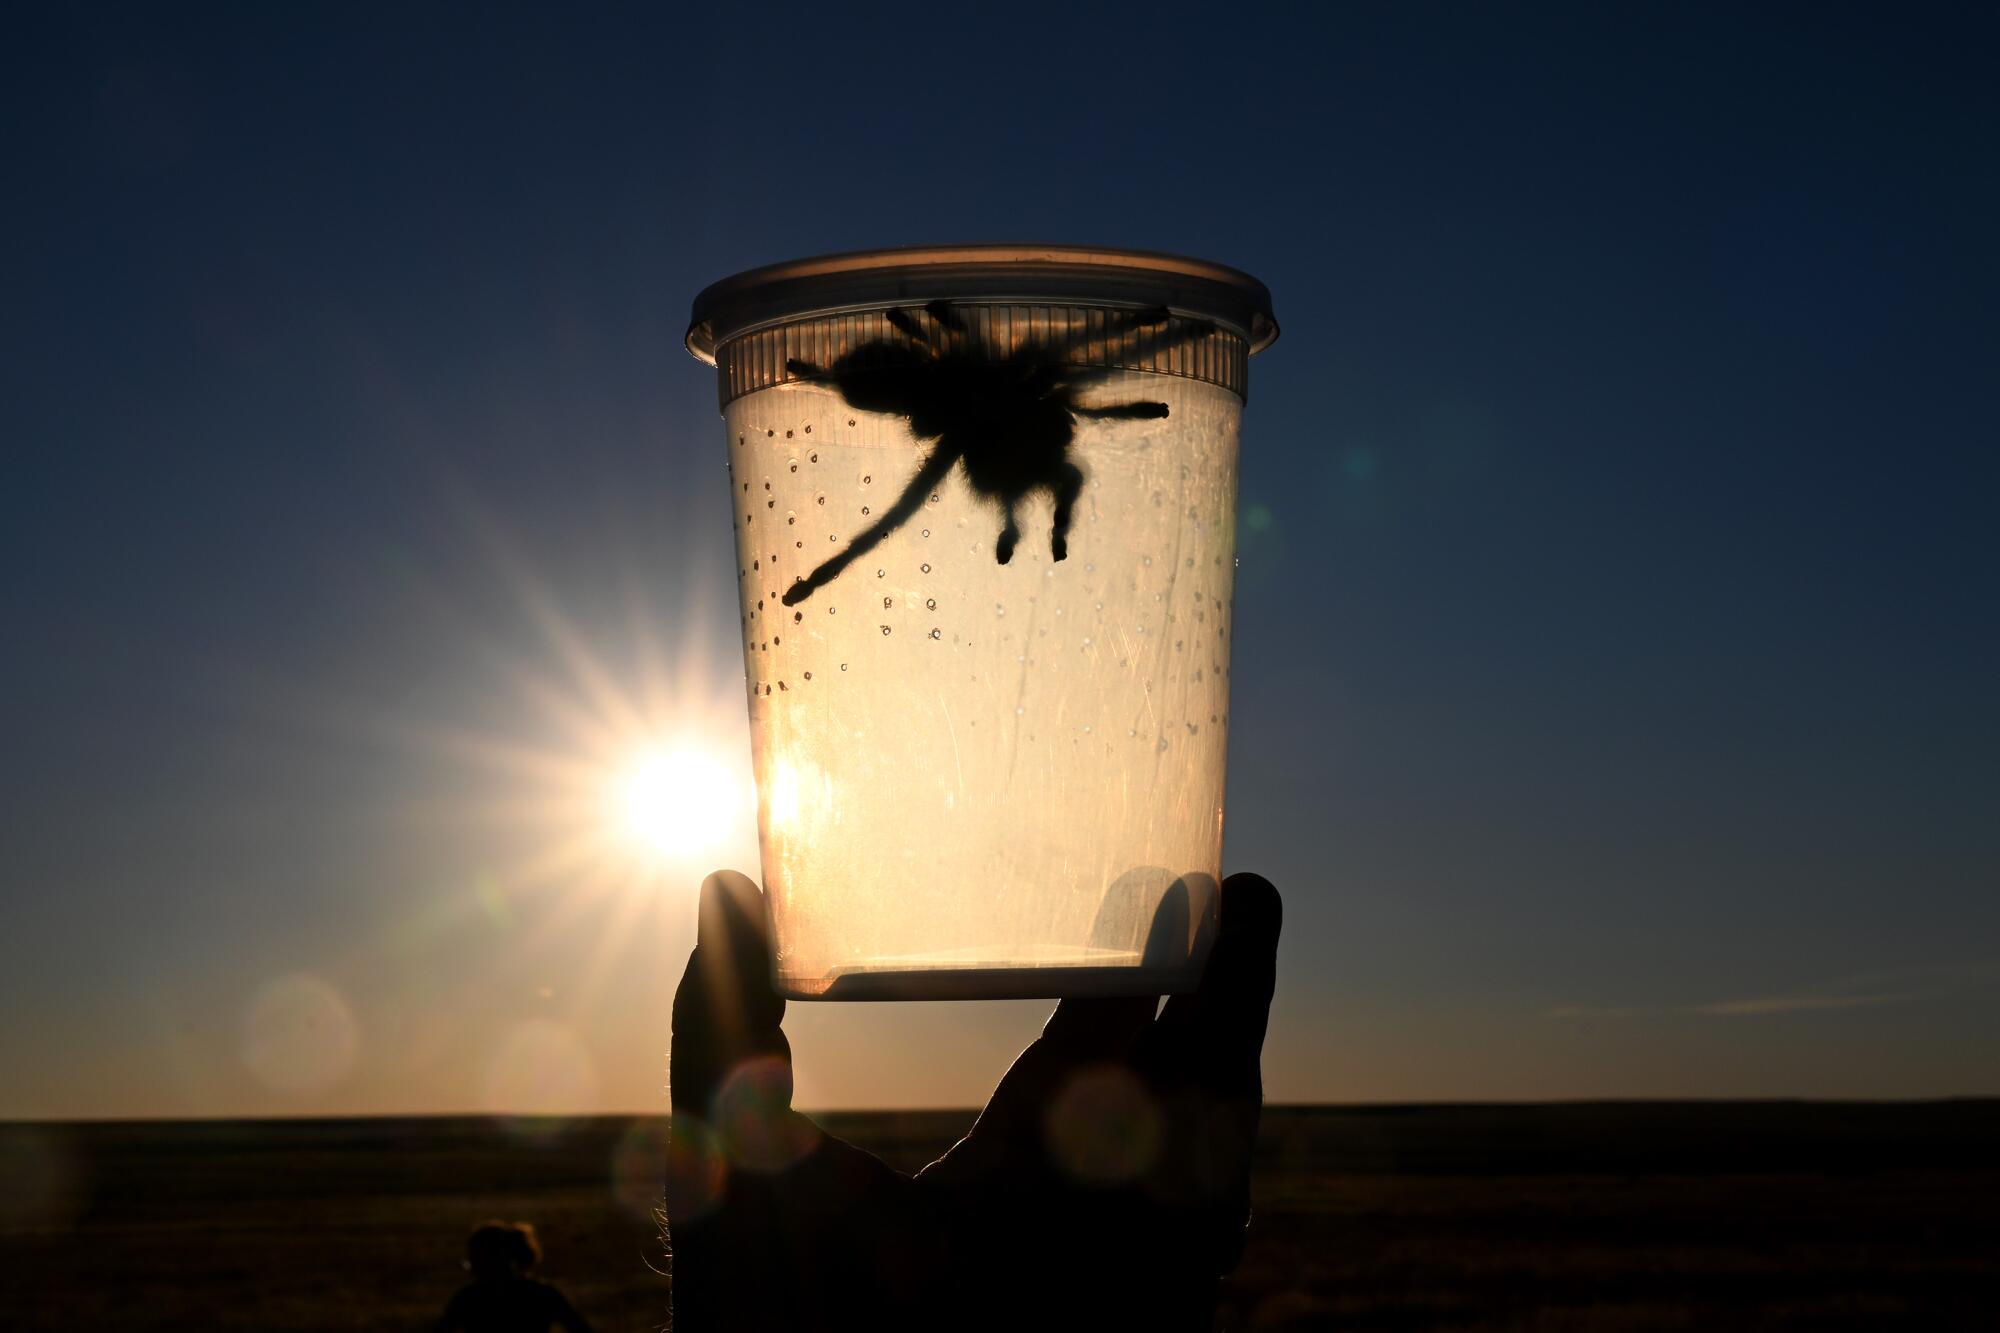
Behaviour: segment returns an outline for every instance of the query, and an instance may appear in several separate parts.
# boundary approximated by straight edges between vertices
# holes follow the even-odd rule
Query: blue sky
[[[1289,907],[1266,1079],[1279,1100],[1678,1095],[1906,1096],[2000,1091],[2000,624],[1996,624],[1996,103],[1992,16],[1972,8],[1379,6],[1194,8],[761,10],[754,26],[683,10],[66,9],[17,18],[6,50],[5,485],[0,499],[0,1005],[0,1116],[473,1110],[524,1097],[613,1110],[660,1105],[669,997],[707,862],[756,866],[745,836],[666,862],[564,854],[594,826],[593,781],[649,735],[690,732],[747,772],[714,385],[679,345],[693,293],[738,269],[812,253],[944,240],[1048,239],[1178,251],[1244,267],[1271,287],[1285,335],[1253,365],[1244,454],[1227,861],[1278,881]],[[1038,1021],[1041,1006],[794,1006],[802,1101],[843,1105],[976,1103]]]

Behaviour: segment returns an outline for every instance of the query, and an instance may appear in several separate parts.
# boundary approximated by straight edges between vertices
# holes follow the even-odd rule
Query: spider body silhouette
[[[1078,420],[1154,419],[1168,416],[1168,405],[1154,400],[1086,407],[1077,396],[1109,372],[1064,364],[1067,346],[1025,343],[999,358],[992,355],[949,303],[935,300],[921,309],[930,322],[903,308],[888,312],[888,321],[905,339],[881,339],[858,346],[825,368],[794,358],[787,367],[801,377],[829,380],[851,408],[904,417],[917,440],[934,442],[931,452],[886,512],[839,553],[796,581],[781,599],[793,606],[824,586],[918,512],[927,497],[962,461],[971,488],[1000,507],[1004,520],[994,549],[998,563],[1009,563],[1020,539],[1017,505],[1036,490],[1048,490],[1054,502],[1050,540],[1052,559],[1065,560],[1073,509],[1086,477],[1069,455]],[[1168,311],[1161,308],[1112,317],[1105,332],[1120,335],[1139,329],[1167,328]],[[1142,345],[1147,351],[1203,335],[1214,326],[1191,321],[1175,334],[1158,333]]]

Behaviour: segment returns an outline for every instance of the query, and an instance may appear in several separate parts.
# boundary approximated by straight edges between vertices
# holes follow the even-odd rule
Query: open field
[[[1228,1328],[1503,1329],[1992,1328],[2000,1307],[2000,1101],[1916,1104],[1653,1103],[1268,1109],[1256,1173],[1257,1222],[1226,1308]],[[545,1271],[602,1330],[659,1329],[668,1299],[652,1205],[658,1173],[658,1121],[610,1118],[551,1125],[469,1119],[0,1125],[0,1295],[12,1329],[426,1329],[461,1276],[457,1262],[467,1226],[490,1215],[534,1221],[548,1250]],[[927,1161],[970,1122],[970,1112],[825,1115],[829,1128],[906,1166]]]

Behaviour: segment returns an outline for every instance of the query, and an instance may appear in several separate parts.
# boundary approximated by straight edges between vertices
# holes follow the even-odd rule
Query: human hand
[[[774,987],[763,895],[746,876],[720,871],[702,884],[697,944],[673,1002],[672,1133],[666,1199],[673,1254],[675,1329],[687,1333],[718,1329],[1125,1327],[1151,1329],[1209,1329],[1219,1282],[1240,1259],[1249,1211],[1248,1176],[1261,1100],[1259,1059],[1274,981],[1281,908],[1276,890],[1258,875],[1233,875],[1222,886],[1219,929],[1199,990],[1158,1005],[1152,998],[1065,1000],[1006,1075],[969,1134],[914,1178],[827,1134],[791,1108],[791,1056]]]

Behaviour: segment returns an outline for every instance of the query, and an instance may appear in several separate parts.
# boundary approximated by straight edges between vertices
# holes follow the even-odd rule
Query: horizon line
[[[1264,1102],[1264,1111],[1340,1111],[1511,1108],[1686,1106],[1839,1106],[1907,1107],[1991,1103],[2000,1110],[2000,1092],[1900,1097],[1730,1096],[1616,1096],[1498,1099],[1418,1099],[1394,1101]],[[324,1124],[384,1121],[451,1120],[534,1123],[538,1124],[672,1118],[670,1110],[596,1111],[586,1113],[506,1112],[459,1110],[438,1111],[168,1116],[142,1114],[60,1117],[0,1117],[0,1128],[57,1125]],[[874,1107],[805,1108],[799,1113],[808,1116],[979,1115],[980,1106]]]

